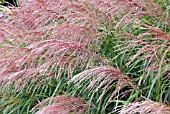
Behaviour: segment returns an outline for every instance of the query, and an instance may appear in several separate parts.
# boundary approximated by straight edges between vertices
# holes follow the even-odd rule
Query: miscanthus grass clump
[[[170,114],[170,108],[170,46],[170,0],[78,0],[20,0],[17,7],[11,7],[12,13],[8,14],[6,18],[0,19],[0,113],[5,114],[74,114],[106,114],[110,113],[117,114]]]

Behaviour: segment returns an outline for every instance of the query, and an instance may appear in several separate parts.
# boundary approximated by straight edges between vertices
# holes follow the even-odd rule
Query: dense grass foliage
[[[75,113],[82,114],[106,114],[110,113],[117,114],[170,114],[170,23],[170,0],[90,0],[23,0],[19,2],[19,7],[13,7],[10,9],[2,6],[2,11],[9,10],[6,15],[7,17],[0,19],[0,113],[5,114],[71,114]]]

